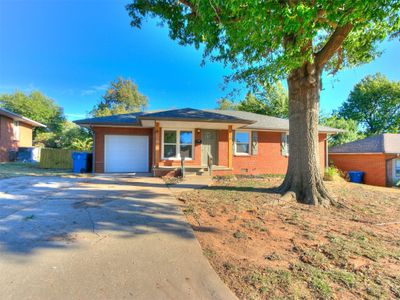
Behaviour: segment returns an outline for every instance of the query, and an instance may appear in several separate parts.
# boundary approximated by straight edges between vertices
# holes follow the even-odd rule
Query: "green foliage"
[[[120,77],[110,83],[110,86],[102,97],[102,101],[92,109],[91,114],[93,116],[104,116],[134,112],[142,110],[147,106],[147,97],[140,93],[136,84],[135,85],[131,79],[125,79]]]
[[[60,148],[77,150],[84,151],[91,151],[92,140],[92,136],[90,132],[86,129],[82,128],[71,122],[66,121],[62,123],[61,130],[58,132],[43,132],[38,134],[35,138],[35,144],[45,147],[52,148]]]
[[[267,112],[267,106],[265,102],[259,99],[254,95],[250,93],[247,93],[244,100],[240,101],[238,105],[237,106],[237,110],[251,112],[261,114],[266,114]]]
[[[262,90],[257,94],[257,96],[251,93],[247,93],[244,99],[237,104],[227,99],[220,99],[218,102],[218,109],[223,109],[244,111],[256,113],[271,116],[286,118],[288,117],[288,95],[287,91],[279,81],[275,85],[268,85],[264,86]]]
[[[71,169],[72,167],[72,150],[64,149],[56,149],[43,148],[41,151],[40,162],[39,164],[40,168],[51,169]]]
[[[342,175],[340,170],[333,166],[328,166],[330,167],[325,168],[324,176],[324,180],[329,181],[334,181],[340,179]]]
[[[344,117],[340,117],[336,114],[332,114],[331,116],[327,117],[321,117],[321,124],[331,127],[345,130],[345,132],[334,135],[330,135],[328,138],[328,142],[330,147],[357,140],[365,137],[360,131],[359,133],[358,125],[357,121],[350,119],[345,119]]]
[[[65,119],[62,108],[57,105],[54,101],[38,91],[34,91],[29,94],[25,94],[17,90],[14,94],[4,94],[0,95],[0,106],[8,110],[46,125],[48,130],[55,132],[61,131],[62,125]],[[35,133],[43,132],[47,129],[40,128],[35,129]]]
[[[93,142],[92,138],[88,137],[90,138],[79,139],[81,138],[76,138],[72,140],[71,148],[75,150],[81,151],[92,152]]]
[[[333,72],[344,67],[350,67],[370,61],[380,54],[377,48],[377,43],[399,32],[400,26],[398,10],[400,6],[399,0],[385,0],[367,1],[361,0],[329,1],[325,0],[309,1],[228,1],[217,0],[209,1],[189,0],[181,1],[159,0],[134,0],[127,7],[131,20],[131,25],[140,28],[143,21],[150,17],[156,18],[169,28],[169,36],[183,45],[193,45],[197,48],[203,46],[204,56],[228,64],[234,71],[230,79],[243,80],[253,87],[265,82],[274,82],[287,76],[306,62],[318,61],[324,69]]]
[[[363,130],[367,136],[382,133],[397,133],[400,129],[400,81],[391,81],[379,73],[372,76],[368,76],[363,79],[354,87],[347,100],[339,109],[339,115],[347,120],[351,119],[359,122]]]
[[[222,110],[237,110],[237,104],[236,104],[231,100],[224,98],[222,98],[217,101],[217,109]]]

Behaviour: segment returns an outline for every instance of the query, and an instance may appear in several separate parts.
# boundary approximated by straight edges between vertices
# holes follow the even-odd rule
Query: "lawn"
[[[40,169],[37,165],[33,164],[18,162],[9,162],[5,163],[0,163],[0,179],[5,178],[21,176],[43,176],[66,175],[71,174],[71,170],[55,169]]]
[[[384,188],[353,184],[342,181],[336,182],[327,182],[328,189],[343,205],[339,207],[321,208],[299,204],[289,200],[282,202],[278,194],[269,188],[279,185],[282,179],[274,177],[214,181],[214,185],[205,189],[184,193],[177,197],[184,203],[184,211],[193,228],[206,256],[219,275],[240,299],[376,299],[400,298],[400,189]]]

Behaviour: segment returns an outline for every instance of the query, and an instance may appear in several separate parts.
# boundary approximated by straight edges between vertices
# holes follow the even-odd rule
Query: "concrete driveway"
[[[235,297],[221,281],[204,257],[191,228],[180,211],[178,203],[160,179],[149,177],[138,178],[101,176],[91,178],[23,177],[0,180],[0,287],[2,299],[208,299],[234,299]]]

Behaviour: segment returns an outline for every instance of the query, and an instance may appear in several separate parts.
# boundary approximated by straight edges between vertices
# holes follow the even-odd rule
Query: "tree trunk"
[[[334,202],[333,198],[329,194],[325,187],[323,182],[320,164],[318,128],[319,104],[321,78],[321,71],[314,64],[306,63],[303,66],[293,71],[288,78],[289,100],[289,158],[287,174],[282,184],[279,188],[280,193],[295,193],[297,201],[306,204],[328,206]]]

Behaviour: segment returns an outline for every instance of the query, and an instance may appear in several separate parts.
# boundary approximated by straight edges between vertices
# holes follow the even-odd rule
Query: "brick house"
[[[42,124],[9,111],[5,109],[0,108],[0,162],[5,162],[9,160],[9,152],[12,150],[16,150],[20,147],[32,147],[32,129],[35,127],[46,127]]]
[[[234,174],[286,174],[288,159],[288,133],[289,127],[288,120],[248,112],[219,110],[203,110],[186,108],[151,112],[141,112],[80,120],[75,122],[80,125],[91,129],[94,134],[94,171],[99,173],[108,172],[152,172],[154,176],[173,175],[179,173],[182,157],[186,169],[194,171],[206,171],[211,169],[213,175]],[[327,135],[336,133],[342,130],[327,127],[319,126],[320,163],[322,171],[327,164]]]
[[[329,149],[329,162],[344,171],[361,171],[365,172],[364,179],[364,183],[379,186],[391,186],[400,180],[400,134],[382,134],[373,136],[360,140],[340,145]]]

